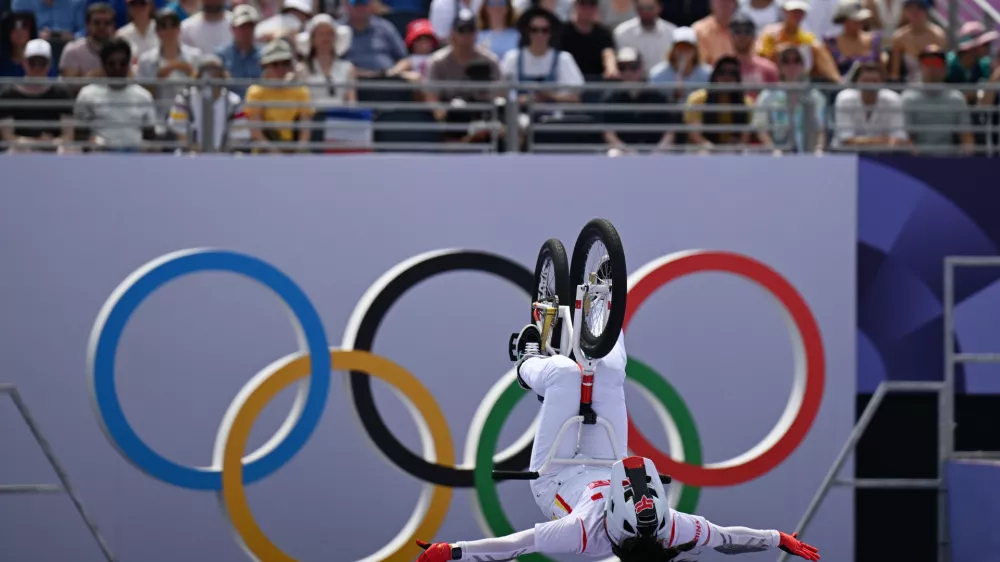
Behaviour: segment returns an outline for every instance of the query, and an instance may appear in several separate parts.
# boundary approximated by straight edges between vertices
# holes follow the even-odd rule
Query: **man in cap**
[[[311,135],[311,129],[302,127],[268,126],[267,123],[307,123],[311,121],[315,113],[309,89],[305,86],[253,84],[247,91],[246,100],[246,112],[251,125],[251,135],[255,142],[268,144],[275,143],[284,143],[283,147],[273,144],[264,148],[257,148],[254,152],[271,152],[276,153],[295,152],[300,149],[289,144],[297,141],[302,144],[309,142]],[[263,49],[261,54],[262,78],[269,82],[279,82],[286,81],[292,76],[294,56],[291,46],[286,40],[277,39],[270,42]]]
[[[428,15],[430,21],[434,31],[441,42],[446,42],[450,34],[454,20],[463,9],[468,10],[475,14],[479,12],[485,0],[431,0]]]
[[[200,150],[205,122],[207,117],[204,113],[205,95],[209,96],[213,107],[211,115],[214,119],[212,129],[213,137],[211,142],[214,150],[224,150],[232,148],[235,143],[250,140],[247,117],[240,96],[218,85],[212,85],[208,93],[198,86],[187,87],[178,94],[170,111],[168,124],[182,146],[188,145],[194,151]],[[214,55],[205,55],[199,61],[196,73],[197,78],[207,77],[216,80],[228,78],[222,59]],[[221,114],[225,119],[217,119]]]
[[[216,53],[222,61],[228,76],[234,79],[247,80],[254,80],[261,76],[260,50],[255,41],[255,28],[261,18],[256,8],[248,4],[243,4],[234,8],[232,22],[232,42],[221,49]],[[232,85],[231,90],[242,97],[245,93],[247,86],[243,84]]]
[[[60,124],[60,121],[68,121],[72,116],[72,95],[64,86],[48,84],[30,84],[17,82],[0,92],[0,135],[5,143],[14,144],[12,151],[32,150],[30,146],[38,142],[59,144],[73,141],[73,125]],[[50,44],[45,39],[32,39],[25,45],[23,64],[26,78],[44,78],[49,76],[52,65],[52,52]],[[30,127],[18,126],[17,121],[30,121],[51,123],[49,127],[30,126]],[[23,103],[27,102],[25,106],[11,106],[8,102]],[[37,105],[30,103],[37,100],[44,102]],[[61,153],[65,147],[59,146]]]
[[[606,111],[604,115],[604,122],[610,126],[602,133],[609,149],[609,154],[636,152],[641,148],[648,149],[661,149],[670,146],[673,140],[673,133],[669,131],[616,131],[613,125],[664,125],[677,121],[669,111]],[[644,105],[665,105],[667,101],[666,97],[658,91],[642,88],[627,90],[618,89],[607,92],[603,100],[603,104],[614,105],[637,104]],[[619,70],[622,82],[640,85],[645,84],[645,70],[641,55],[630,46],[618,50],[616,57],[616,64]]]
[[[779,81],[778,70],[776,64],[770,60],[756,54],[757,30],[756,22],[747,13],[740,11],[731,18],[729,26],[736,58],[740,61],[742,82],[748,85],[762,86]],[[754,99],[759,93],[759,89],[747,90],[747,95]]]
[[[265,44],[275,39],[290,39],[303,30],[305,25],[313,15],[313,6],[311,0],[283,0],[281,12],[258,23],[255,30],[255,40],[260,44]]]
[[[477,32],[476,16],[468,9],[460,9],[453,23],[448,45],[433,53],[429,60],[427,77],[429,82],[460,82],[470,80],[469,71],[470,66],[476,67],[480,65],[486,70],[485,81],[495,82],[500,80],[500,70],[497,58],[492,52],[476,44]],[[432,103],[442,101],[450,102],[458,98],[470,102],[477,92],[473,89],[428,89],[425,93],[425,99]],[[435,109],[434,113],[436,120],[445,121],[448,112],[443,109]]]
[[[964,153],[971,153],[974,149],[974,137],[971,130],[971,120],[970,111],[964,96],[955,89],[927,89],[918,87],[905,89],[902,98],[908,134],[914,145],[923,151],[949,154],[957,139]],[[938,46],[930,45],[919,55],[920,69],[923,82],[930,84],[942,84],[947,71],[945,54]]]
[[[634,0],[636,11],[638,15],[618,25],[614,31],[615,44],[618,48],[633,47],[648,64],[654,64],[664,59],[673,42],[672,35],[677,26],[660,18],[662,7],[659,0]]]
[[[397,62],[409,56],[404,41],[395,26],[382,17],[373,14],[368,0],[350,0],[346,16],[340,23],[350,25],[352,32],[352,40],[351,47],[343,58],[354,64],[359,78],[384,78]]]
[[[181,25],[181,42],[206,54],[210,54],[231,43],[233,38],[231,26],[232,12],[226,9],[226,0],[202,0],[202,10],[183,21]]]

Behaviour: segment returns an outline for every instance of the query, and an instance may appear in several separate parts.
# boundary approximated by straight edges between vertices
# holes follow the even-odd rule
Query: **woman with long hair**
[[[742,82],[740,61],[733,56],[727,55],[717,59],[710,78],[711,89],[705,88],[692,92],[687,100],[687,109],[684,116],[685,124],[697,128],[688,133],[689,143],[698,146],[707,151],[719,146],[730,145],[744,148],[750,144],[752,134],[747,127],[750,123],[751,100],[739,86]],[[733,106],[744,106],[740,109],[718,110],[712,106]],[[734,128],[729,130],[714,128],[721,125],[730,125]],[[713,126],[712,130],[697,130],[704,125]]]
[[[489,50],[501,60],[506,53],[518,47],[519,33],[516,27],[516,17],[511,0],[485,0],[478,13],[478,34],[477,45]]]
[[[674,89],[664,92],[672,103],[685,100],[690,92],[684,87],[699,86],[709,81],[712,71],[712,66],[700,62],[696,33],[690,27],[682,27],[675,30],[673,36],[674,43],[668,52],[665,60],[654,65],[649,72],[649,82],[657,84],[672,85]]]
[[[25,77],[24,60],[24,49],[29,41],[38,37],[37,23],[33,12],[8,12],[0,21],[0,77]],[[50,76],[55,76],[54,69],[56,65],[52,65]]]
[[[308,39],[308,51],[302,61],[298,63],[296,71],[299,79],[309,85],[312,100],[319,106],[334,106],[354,104],[357,100],[355,87],[356,73],[353,64],[341,58],[350,47],[352,32],[348,26],[339,25],[329,14],[322,13],[313,17],[306,26],[305,35]]]

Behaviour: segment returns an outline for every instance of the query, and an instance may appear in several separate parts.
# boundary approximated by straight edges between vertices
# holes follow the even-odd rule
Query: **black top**
[[[678,121],[676,117],[665,111],[656,112],[648,111],[605,111],[604,116],[604,122],[608,124],[651,125],[666,124]],[[644,91],[633,94],[627,91],[610,91],[604,98],[604,103],[611,104],[666,104],[667,100],[662,94],[654,91]],[[620,140],[626,144],[649,145],[658,145],[666,131],[628,132],[621,132],[615,131]],[[614,130],[614,126],[609,126],[608,130]]]
[[[60,86],[52,86],[42,93],[37,95],[27,94],[16,87],[12,86],[0,92],[0,120],[13,118],[15,122],[15,135],[20,137],[37,138],[41,137],[43,133],[47,133],[54,137],[58,137],[61,133],[61,127],[59,123],[61,116],[74,114],[71,101],[73,97],[68,90]],[[43,102],[44,107],[11,107],[7,102],[16,101],[21,102],[21,100],[34,100]],[[17,121],[49,121],[54,124],[50,127],[28,127],[18,126]],[[50,105],[55,101],[65,102],[57,107]]]
[[[598,77],[602,76],[604,71],[602,53],[604,49],[615,49],[615,43],[611,32],[604,25],[596,23],[589,34],[582,34],[573,24],[567,24],[563,28],[559,44],[561,50],[568,52],[572,55],[585,78]]]

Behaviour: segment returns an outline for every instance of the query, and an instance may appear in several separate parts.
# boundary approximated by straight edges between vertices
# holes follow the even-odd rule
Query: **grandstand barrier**
[[[962,460],[948,463],[946,475],[950,496],[948,504],[951,527],[951,560],[965,562],[993,562],[1000,551],[1000,535],[997,531],[1000,526],[1000,460]]]
[[[745,124],[728,124],[729,118],[703,119],[697,124],[685,119],[693,108],[678,98],[662,104],[613,104],[599,102],[607,92],[628,90],[657,91],[673,97],[676,85],[640,83],[600,82],[562,90],[580,92],[581,103],[550,103],[535,101],[535,92],[553,87],[535,83],[493,82],[431,82],[416,84],[393,80],[378,80],[336,85],[357,88],[359,101],[355,106],[345,107],[309,103],[310,112],[327,117],[288,122],[268,121],[234,123],[227,132],[248,134],[253,128],[265,133],[311,130],[308,139],[263,142],[230,138],[219,150],[210,141],[216,108],[206,95],[200,109],[205,130],[194,143],[190,122],[180,130],[169,127],[166,118],[173,99],[156,99],[157,119],[150,124],[123,120],[85,120],[74,114],[75,101],[0,100],[0,111],[21,108],[65,108],[68,114],[60,123],[65,133],[35,142],[15,139],[7,132],[0,141],[0,150],[11,152],[49,151],[90,153],[102,151],[188,153],[230,152],[252,154],[275,150],[289,154],[360,152],[410,152],[499,153],[504,152],[616,154],[683,153],[776,154],[829,152],[900,153],[928,155],[997,155],[1000,144],[1000,105],[982,103],[997,84],[852,85],[864,89],[916,88],[923,91],[959,90],[975,103],[969,105],[969,126],[906,124],[905,134],[952,132],[953,142],[936,145],[910,144],[841,147],[833,100],[845,85],[825,83],[769,85],[770,89],[799,94],[801,107],[763,108],[753,105],[708,104],[696,108],[702,115],[746,115]],[[87,132],[112,127],[146,127],[140,144],[114,148],[101,144],[101,138]],[[615,150],[604,134],[611,129],[619,134],[648,133],[660,141],[628,143],[627,150]],[[171,87],[247,87],[251,80],[205,80],[171,81]],[[462,89],[470,101],[430,102],[423,100],[422,92]],[[687,139],[693,132],[708,136],[718,133],[740,138],[733,143],[693,144]],[[651,119],[629,124],[613,123],[615,114],[624,113],[647,113]],[[247,108],[273,109],[296,106],[296,101],[249,104]],[[73,90],[96,80],[66,78],[55,81]],[[811,97],[803,94],[811,88],[822,94],[824,109],[818,113]],[[908,108],[913,115],[944,111],[934,104]],[[53,83],[48,79],[0,79],[0,87],[13,83]],[[6,121],[5,126],[36,127],[45,123],[36,121]],[[296,82],[256,82],[263,85],[307,86]],[[736,85],[747,94],[757,93],[761,86]],[[715,85],[685,85],[684,94],[703,86],[713,92]],[[130,79],[123,81],[149,87],[156,81]],[[972,134],[972,144],[958,142],[962,133]],[[766,132],[777,142],[765,143],[760,133]],[[807,119],[787,115],[816,116]],[[122,83],[106,79],[95,82]]]

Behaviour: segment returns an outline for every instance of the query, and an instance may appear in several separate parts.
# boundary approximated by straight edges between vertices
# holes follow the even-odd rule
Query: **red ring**
[[[795,288],[778,273],[763,263],[744,255],[720,251],[696,251],[666,261],[642,277],[628,292],[624,327],[627,327],[632,317],[645,300],[662,286],[676,279],[693,273],[711,271],[732,273],[755,282],[775,296],[790,314],[802,338],[806,363],[806,380],[803,401],[795,418],[788,430],[773,446],[756,457],[736,466],[715,468],[694,465],[674,460],[651,444],[640,432],[629,416],[629,447],[634,453],[651,459],[662,473],[669,474],[684,484],[694,486],[728,486],[747,482],[768,473],[780,464],[801,444],[816,418],[822,401],[825,378],[825,364],[823,343],[818,325],[809,307]]]

